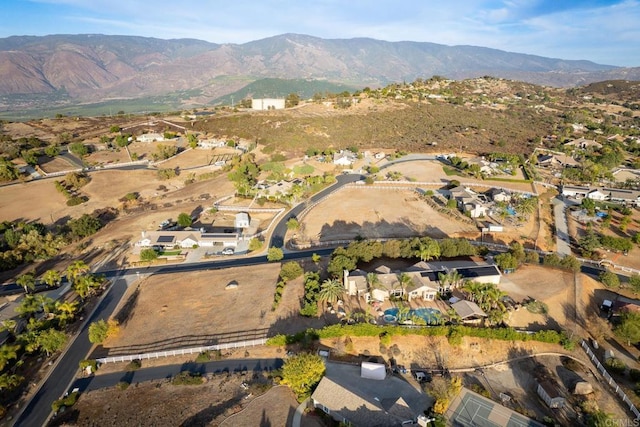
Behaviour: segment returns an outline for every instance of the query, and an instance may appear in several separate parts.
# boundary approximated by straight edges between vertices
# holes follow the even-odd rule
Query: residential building
[[[477,218],[486,216],[489,209],[480,198],[480,195],[469,188],[458,186],[449,190],[450,198],[455,199],[458,207],[462,212],[467,214],[472,218]]]
[[[586,139],[581,137],[581,138],[571,141],[568,142],[563,145],[566,147],[574,147],[583,149],[592,148],[598,149],[602,148],[602,144],[599,143],[594,140],[592,140]]]
[[[262,98],[260,99],[252,99],[251,106],[252,110],[256,110],[261,111],[270,110],[285,109],[285,98]]]
[[[495,202],[503,202],[507,203],[511,201],[511,194],[505,190],[496,188],[492,188],[488,193],[487,195]]]
[[[456,313],[464,323],[480,323],[487,315],[477,304],[471,301],[465,300],[461,300],[451,304],[451,307]]]
[[[575,167],[580,166],[578,162],[570,156],[557,154],[540,154],[537,158],[537,165],[545,167]]]
[[[333,154],[333,163],[337,165],[344,166],[349,166],[353,164],[357,159],[357,155],[349,150],[341,150],[338,152]]]
[[[195,246],[208,247],[212,247],[218,245],[225,247],[236,247],[238,242],[239,237],[238,233],[207,233],[201,230],[187,230],[171,231],[167,230],[165,231],[143,231],[141,239],[136,244],[136,246],[146,248],[170,249],[175,247],[184,248],[191,248]]]
[[[383,379],[369,375],[362,375],[362,368],[357,366],[342,364],[338,364],[327,362],[325,375],[318,385],[311,397],[313,406],[325,412],[338,422],[355,426],[402,426],[416,421],[418,416],[423,414],[433,403],[433,399],[415,388],[404,380],[393,376],[387,376]]]
[[[634,190],[612,188],[592,187],[568,186],[562,186],[562,196],[578,199],[589,198],[598,201],[608,201],[620,204],[634,206],[640,206],[640,191]]]
[[[561,392],[558,384],[549,370],[542,365],[539,365],[536,370],[535,375],[537,383],[537,393],[550,408],[560,408],[564,407],[566,400]]]
[[[249,228],[250,224],[250,217],[248,213],[246,212],[240,212],[235,215],[235,219],[234,224],[236,229],[242,229]]]

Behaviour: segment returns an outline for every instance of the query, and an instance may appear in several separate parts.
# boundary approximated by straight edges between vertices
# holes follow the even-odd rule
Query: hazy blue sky
[[[285,33],[300,33],[325,38],[342,38],[365,37],[391,41],[423,41],[452,45],[472,45],[565,59],[585,59],[605,64],[627,66],[640,66],[640,0],[342,0],[146,0],[0,0],[0,37],[20,35],[75,34],[81,33],[135,35],[162,38],[195,38],[217,43],[242,43]]]

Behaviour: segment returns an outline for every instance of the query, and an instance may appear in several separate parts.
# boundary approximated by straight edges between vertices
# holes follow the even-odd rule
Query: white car
[[[224,255],[232,255],[236,252],[235,251],[233,248],[229,247],[225,248],[224,248],[221,253]]]

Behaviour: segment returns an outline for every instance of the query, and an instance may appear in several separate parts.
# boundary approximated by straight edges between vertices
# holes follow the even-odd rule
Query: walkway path
[[[310,398],[307,398],[297,407],[293,418],[291,427],[300,427],[303,414],[308,405]]]

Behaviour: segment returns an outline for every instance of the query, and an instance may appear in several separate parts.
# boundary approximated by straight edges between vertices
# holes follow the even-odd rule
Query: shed
[[[250,227],[250,218],[248,213],[246,212],[240,212],[235,215],[235,228],[241,229]]]

